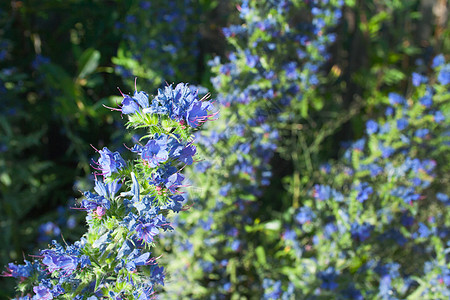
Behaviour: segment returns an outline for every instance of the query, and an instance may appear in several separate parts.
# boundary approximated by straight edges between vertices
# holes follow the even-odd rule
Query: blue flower
[[[87,191],[83,193],[85,199],[83,199],[81,203],[81,207],[86,210],[92,211],[98,209],[98,207],[101,207],[105,209],[110,209],[110,201],[104,197],[99,195],[96,195],[88,191]]]
[[[433,103],[432,98],[432,96],[428,93],[426,94],[422,97],[419,100],[421,104],[427,108],[430,108]]]
[[[424,76],[415,72],[413,72],[412,75],[412,81],[413,85],[417,87],[418,86],[422,84],[427,82],[428,78]]]
[[[441,111],[436,111],[436,112],[433,117],[434,117],[434,121],[437,123],[441,123],[441,122],[445,121],[445,117]]]
[[[24,259],[25,264],[23,265],[17,265],[13,263],[9,263],[7,269],[8,273],[4,274],[4,276],[10,276],[16,278],[25,278],[30,277],[33,271],[33,266],[29,261],[25,260]]]
[[[112,173],[115,173],[124,168],[126,164],[125,162],[118,152],[111,152],[108,148],[104,147],[102,150],[98,151],[100,154],[100,159],[99,157],[98,162],[99,170],[103,172],[99,175],[103,175],[104,177],[108,177],[112,175]]]
[[[369,184],[364,182],[359,184],[355,187],[355,190],[358,191],[356,198],[359,202],[363,202],[368,199],[371,194],[373,193],[373,189]]]
[[[318,274],[318,278],[322,280],[321,288],[328,290],[335,290],[338,286],[339,285],[335,282],[337,275],[337,273],[333,267],[329,267],[324,271],[320,271]]]
[[[159,234],[159,230],[156,225],[152,221],[151,223],[141,224],[143,223],[137,224],[136,229],[137,237],[147,243],[151,243],[153,240],[155,236]]]
[[[405,130],[403,129],[407,128],[408,124],[409,124],[408,120],[404,118],[401,118],[397,120],[397,128],[400,130]]]
[[[396,93],[391,92],[388,96],[390,104],[393,105],[402,104],[406,103],[406,102],[405,98],[400,95]]]
[[[134,99],[128,96],[125,96],[121,103],[121,110],[123,114],[132,114],[138,111],[139,110],[139,106],[138,103],[136,103]]]
[[[419,138],[423,138],[427,136],[429,133],[429,129],[425,128],[421,129],[416,130],[415,135],[415,136]]]
[[[38,286],[33,287],[33,291],[37,295],[33,296],[33,300],[48,300],[53,299],[53,295],[51,291],[48,287],[40,285]]]
[[[433,58],[432,65],[433,68],[436,68],[444,64],[445,64],[445,58],[443,54],[440,54],[438,55]]]
[[[356,240],[362,242],[369,238],[374,227],[374,226],[370,224],[365,222],[362,225],[356,222],[351,224],[351,237]]]
[[[295,217],[296,221],[301,224],[303,224],[311,222],[316,216],[312,209],[310,207],[304,206],[300,208],[299,211]]]
[[[393,108],[389,106],[390,107],[387,107],[385,112],[385,116],[392,116],[394,112],[394,108]]]
[[[376,133],[378,129],[378,123],[372,120],[368,120],[366,123],[366,130],[367,134],[371,135],[372,134]]]
[[[438,81],[443,85],[446,85],[450,83],[450,64],[445,64],[441,69],[437,77]]]
[[[437,193],[436,196],[437,199],[443,203],[447,205],[450,205],[449,196],[443,193]]]
[[[251,68],[254,68],[257,64],[259,61],[259,57],[256,55],[252,55],[250,51],[250,50],[247,49],[244,51],[247,65],[248,66]]]
[[[284,68],[286,72],[286,77],[289,79],[293,80],[298,78],[299,76],[298,72],[297,71],[297,65],[295,62],[291,62],[284,66]]]
[[[165,278],[164,269],[163,267],[153,266],[151,274],[152,281],[156,283],[164,286],[164,280]]]
[[[197,101],[199,102],[195,102],[187,109],[186,114],[186,120],[188,125],[194,128],[198,127],[199,125],[207,120],[209,116],[207,110],[211,109],[209,102],[203,102]]]

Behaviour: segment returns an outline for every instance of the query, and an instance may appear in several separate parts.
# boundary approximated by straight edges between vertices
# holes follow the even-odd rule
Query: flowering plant
[[[4,275],[21,279],[17,289],[22,293],[21,299],[102,299],[106,297],[114,299],[154,299],[157,286],[164,285],[165,272],[163,267],[158,265],[158,258],[151,254],[150,250],[155,246],[155,239],[162,232],[174,230],[169,218],[170,214],[185,209],[182,204],[184,199],[181,188],[185,187],[185,177],[180,173],[185,166],[193,164],[196,153],[196,147],[193,143],[192,130],[198,128],[215,115],[210,113],[214,106],[205,98],[199,99],[197,92],[182,82],[175,87],[171,85],[159,91],[157,96],[151,98],[144,92],[135,91],[133,96],[124,95],[120,108],[112,108],[128,116],[127,128],[144,128],[149,131],[129,150],[138,156],[126,161],[119,152],[112,152],[107,147],[97,151],[100,156],[93,166],[96,170],[94,191],[85,191],[77,209],[85,211],[88,229],[81,239],[72,245],[66,243],[62,245],[55,240],[48,249],[43,249],[33,262],[26,260],[22,266],[10,262]],[[30,296],[31,289],[35,295]]]

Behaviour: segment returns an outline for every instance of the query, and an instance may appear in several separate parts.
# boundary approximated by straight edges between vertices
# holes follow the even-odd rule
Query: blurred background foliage
[[[0,89],[2,109],[0,113],[0,265],[22,260],[23,256],[45,246],[52,238],[74,240],[84,232],[83,214],[69,209],[82,190],[90,189],[90,161],[96,150],[108,145],[120,151],[123,143],[133,139],[123,128],[118,114],[112,113],[102,105],[116,107],[121,100],[117,86],[125,93],[133,92],[137,76],[137,89],[155,93],[156,89],[168,83],[188,82],[209,89],[213,99],[224,97],[253,84],[268,84],[254,79],[249,54],[264,57],[268,49],[251,44],[257,41],[271,42],[269,37],[257,31],[252,35],[228,34],[221,28],[234,25],[250,26],[251,20],[242,18],[243,1],[172,0],[167,1],[31,0],[27,1],[1,1],[0,9]],[[343,3],[329,0],[341,10],[341,18],[325,21],[327,31],[307,34],[312,41],[332,33],[335,38],[323,44],[325,57],[311,46],[305,46],[307,56],[298,58],[289,51],[289,41],[278,40],[277,51],[267,55],[266,67],[285,77],[279,86],[296,80],[285,74],[284,63],[294,60],[300,73],[309,78],[308,62],[317,65],[317,83],[300,87],[300,93],[280,89],[271,106],[264,104],[265,96],[252,95],[253,102],[223,108],[217,127],[205,130],[204,136],[214,142],[213,130],[224,131],[241,121],[249,121],[262,104],[272,133],[276,131],[280,138],[264,136],[261,143],[272,155],[255,158],[250,164],[260,163],[266,167],[259,169],[256,192],[254,182],[243,169],[233,181],[234,189],[242,188],[242,182],[251,183],[252,189],[245,191],[246,197],[258,205],[247,204],[243,213],[232,210],[238,205],[217,183],[231,179],[227,172],[244,161],[236,155],[245,151],[239,138],[225,139],[222,149],[216,149],[222,156],[229,155],[229,160],[222,161],[206,152],[211,149],[204,145],[204,157],[220,169],[212,173],[217,182],[201,183],[203,196],[193,194],[201,200],[211,197],[191,210],[186,220],[179,221],[185,232],[164,245],[164,251],[174,252],[166,261],[178,255],[177,240],[191,239],[194,245],[202,244],[203,232],[194,237],[191,228],[200,218],[205,222],[216,203],[223,203],[231,215],[243,214],[231,220],[242,222],[240,230],[249,241],[248,256],[239,251],[228,251],[226,257],[232,261],[226,268],[224,282],[203,273],[207,268],[190,270],[183,265],[190,278],[186,285],[202,295],[248,296],[257,289],[251,285],[270,271],[263,265],[269,255],[293,262],[285,248],[274,244],[285,228],[281,226],[295,214],[317,182],[324,181],[333,184],[332,178],[323,179],[323,164],[343,157],[342,143],[357,140],[364,136],[366,121],[383,115],[389,92],[412,95],[411,74],[419,69],[423,75],[431,74],[430,61],[438,53],[450,54],[449,5],[446,0],[416,0],[412,1],[380,0],[365,1],[347,0]],[[277,23],[303,29],[304,22],[313,24],[313,15],[308,9],[311,2],[327,6],[329,1],[262,1],[261,5],[249,2],[263,14],[278,15]],[[231,82],[234,77],[222,69],[231,60],[230,53],[235,53],[243,71]],[[13,280],[1,278],[0,297],[12,296]],[[250,125],[246,132],[253,130],[252,141],[268,128]],[[291,98],[288,106],[279,105],[281,92]],[[206,251],[198,245],[196,254],[181,259],[201,257]],[[221,247],[235,239],[236,234],[226,234]],[[220,259],[216,248],[204,261]],[[433,185],[434,191],[440,191],[449,178]],[[283,2],[297,8],[284,15]],[[280,11],[265,11],[266,2]],[[251,224],[247,226],[243,220],[246,213],[251,217]],[[219,109],[228,105],[226,100],[218,100]],[[445,177],[447,169],[438,169],[439,176]],[[364,263],[352,261],[353,270]],[[242,282],[248,284],[247,289],[236,288]],[[340,178],[349,186],[354,179]],[[248,278],[240,282],[239,272]],[[434,216],[431,209],[423,218]],[[338,170],[345,161],[334,164]],[[186,288],[184,296],[189,295],[190,289]],[[193,266],[206,263],[199,260]],[[435,160],[446,156],[434,155]],[[190,280],[196,281],[197,285],[190,285]],[[273,86],[264,86],[265,92]]]

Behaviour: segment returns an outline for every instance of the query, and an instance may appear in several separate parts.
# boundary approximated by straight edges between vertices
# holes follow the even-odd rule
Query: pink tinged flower
[[[106,214],[106,209],[104,207],[100,206],[98,206],[95,212],[98,217],[100,218],[104,215]]]

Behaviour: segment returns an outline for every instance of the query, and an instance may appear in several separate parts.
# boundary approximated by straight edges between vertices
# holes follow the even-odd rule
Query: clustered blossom
[[[95,164],[99,167],[97,169],[102,172],[98,175],[101,175],[105,177],[110,177],[113,173],[117,173],[120,170],[124,168],[126,164],[125,162],[119,153],[120,152],[111,152],[108,148],[104,147],[103,149],[98,151],[100,155],[100,158],[99,158],[97,163]]]
[[[439,192],[435,196],[427,195],[427,188],[436,180],[436,158],[423,158],[428,156],[433,157],[429,150],[436,149],[433,144],[427,145],[423,139],[434,139],[439,136],[446,118],[438,118],[439,123],[434,116],[441,114],[438,97],[433,97],[443,86],[425,86],[430,80],[421,77],[419,85],[417,75],[412,77],[413,85],[419,88],[410,102],[402,95],[390,93],[388,97],[389,106],[384,116],[377,121],[369,120],[366,124],[366,132],[369,137],[360,139],[352,144],[344,154],[341,163],[323,172],[331,178],[346,178],[351,188],[344,193],[337,192],[331,185],[315,185],[312,194],[315,200],[319,201],[314,204],[308,203],[298,209],[294,218],[299,230],[293,232],[296,226],[284,230],[297,239],[286,241],[287,245],[299,253],[315,247],[337,247],[343,245],[337,255],[350,255],[345,249],[354,249],[357,253],[369,245],[374,249],[378,247],[389,247],[390,251],[409,251],[409,246],[423,255],[435,256],[434,251],[440,251],[443,247],[449,250],[450,244],[444,242],[449,236],[448,227],[444,226],[445,216],[439,214],[424,221],[420,221],[420,210],[430,205],[439,205],[439,201],[448,206],[448,195]],[[363,292],[376,294],[383,299],[391,299],[393,294],[397,297],[413,286],[419,284],[418,290],[423,297],[430,295],[432,288],[440,292],[436,295],[450,295],[448,288],[443,279],[446,275],[441,268],[448,269],[444,259],[425,262],[425,275],[432,283],[415,281],[400,263],[385,261],[393,258],[381,258],[376,260],[370,259],[358,269],[358,274],[372,279],[371,270],[375,270],[379,285],[373,291],[359,290],[353,285],[346,287],[346,271],[345,267],[339,272],[331,267],[318,273],[322,290],[336,290],[341,285],[339,292],[343,297],[352,294],[352,299],[364,299]],[[313,245],[302,248],[296,246],[298,242],[307,237],[313,226],[324,227],[312,239]],[[434,247],[421,248],[421,241],[432,236],[437,236]],[[319,207],[324,200],[335,212],[320,211]],[[412,150],[411,143],[419,143],[420,153]],[[367,217],[367,210],[375,210],[375,219]],[[315,219],[315,213],[322,213],[323,224],[319,218]],[[324,254],[336,255],[336,250]],[[339,239],[333,235],[339,231]],[[349,242],[344,236],[351,237]],[[439,62],[438,67],[446,63]],[[397,134],[400,139],[393,139]],[[310,225],[307,229],[303,224]]]
[[[181,272],[178,268],[174,273],[184,274],[184,270],[201,268],[205,274],[212,274],[221,280],[209,281],[208,297],[222,297],[237,286],[250,286],[255,289],[254,283],[243,277],[238,277],[236,282],[231,283],[227,274],[228,256],[246,251],[251,239],[246,236],[246,226],[253,225],[252,213],[259,205],[251,200],[261,196],[264,187],[270,184],[272,173],[270,169],[270,162],[280,141],[280,134],[275,127],[280,123],[289,123],[292,104],[296,105],[302,101],[302,93],[318,85],[321,78],[320,68],[329,56],[326,49],[335,39],[333,34],[325,33],[337,23],[341,15],[340,9],[342,2],[336,3],[313,1],[294,4],[290,1],[241,1],[238,7],[243,25],[231,25],[223,29],[223,35],[231,40],[237,48],[227,54],[228,61],[222,62],[218,56],[209,63],[216,75],[211,81],[218,93],[216,97],[221,106],[221,123],[216,123],[195,135],[199,144],[198,151],[208,158],[197,165],[193,180],[200,182],[213,178],[218,182],[208,189],[207,199],[202,198],[208,214],[216,216],[210,222],[207,215],[199,222],[184,224],[188,235],[200,235],[202,244],[195,243],[195,249],[203,249],[201,258],[193,255],[188,258],[190,262]],[[216,258],[216,263],[204,263],[203,252],[210,253],[223,242],[217,236],[220,228],[225,228],[226,232],[232,234],[233,240],[227,241],[223,259]],[[314,10],[314,15],[311,22],[303,23],[296,18],[296,9],[308,11]],[[194,290],[193,281],[189,280],[186,288],[179,286],[170,285],[169,292],[188,294]],[[193,245],[175,240],[180,249],[190,249]],[[178,280],[185,281],[190,275],[181,275]],[[287,55],[292,49],[297,49],[296,55]],[[217,229],[205,231],[205,227]],[[206,173],[204,177],[197,173]]]
[[[41,255],[43,256],[42,262],[46,267],[47,270],[51,273],[58,271],[60,275],[64,277],[72,275],[73,273],[78,267],[83,268],[91,264],[88,255],[81,255],[80,250],[81,246],[80,243],[75,243],[74,245],[70,246],[65,249],[54,241],[53,244],[56,247],[53,249],[46,249],[41,251]]]
[[[53,299],[61,295],[78,300],[86,299],[93,300],[109,297],[113,299],[154,299],[157,285],[164,285],[165,273],[164,267],[158,265],[158,257],[153,256],[149,249],[155,245],[157,237],[163,232],[172,231],[174,227],[167,217],[167,211],[180,212],[183,208],[182,204],[185,200],[181,190],[185,177],[180,173],[183,168],[194,163],[196,148],[191,137],[190,130],[211,117],[205,113],[211,106],[205,102],[200,102],[185,84],[179,84],[171,100],[166,92],[166,103],[184,103],[186,109],[177,111],[186,121],[189,127],[175,127],[181,119],[174,119],[170,127],[175,129],[173,133],[160,126],[157,133],[147,135],[148,140],[145,146],[138,144],[128,150],[138,158],[134,161],[125,161],[119,152],[112,152],[106,147],[98,152],[100,156],[94,168],[101,172],[102,178],[96,177],[94,191],[85,191],[77,209],[87,212],[86,220],[89,226],[87,233],[78,241],[65,247],[53,240],[51,248],[42,250],[34,264],[26,261],[24,265],[9,264],[4,275],[18,278],[31,285],[34,293],[33,300]],[[122,104],[122,114],[141,112],[150,107],[147,94],[143,92],[136,92],[133,98],[126,96]],[[152,127],[156,124],[144,124],[130,118],[132,125]],[[154,99],[153,103],[161,103],[161,94]],[[181,88],[183,93],[176,94]]]
[[[175,159],[187,165],[191,165],[193,162],[193,157],[196,152],[196,147],[193,145],[184,145],[179,142],[179,136],[175,135],[156,134],[153,139],[149,140],[145,146],[135,145],[130,151],[140,154],[142,158],[152,169],[169,160],[169,158]]]
[[[433,97],[435,92],[431,86],[412,100],[397,93],[390,93],[383,102],[391,104],[386,108],[386,120],[371,119],[366,123],[365,137],[352,144],[342,159],[344,163],[327,170],[327,184],[317,184],[299,204],[300,207],[286,214],[294,216],[292,224],[278,219],[262,224],[248,216],[257,204],[248,200],[261,196],[261,187],[270,181],[271,175],[268,163],[277,146],[279,136],[273,123],[289,121],[289,114],[285,114],[285,107],[294,107],[301,102],[304,91],[311,91],[320,81],[321,61],[309,57],[308,46],[318,50],[320,59],[328,57],[327,47],[335,36],[326,34],[329,30],[326,19],[341,14],[339,7],[327,9],[332,1],[306,1],[313,15],[311,32],[315,32],[319,37],[311,37],[306,33],[298,35],[293,21],[283,23],[290,25],[282,28],[274,11],[283,11],[283,17],[296,7],[289,5],[292,1],[273,1],[269,2],[242,1],[239,7],[243,25],[232,25],[222,31],[238,49],[228,54],[228,62],[222,62],[218,57],[210,63],[217,75],[211,82],[219,93],[217,98],[225,108],[220,112],[226,125],[198,133],[197,139],[201,142],[201,151],[218,154],[209,161],[197,165],[197,170],[207,174],[201,180],[214,173],[218,179],[216,191],[208,190],[207,196],[216,195],[223,201],[204,204],[205,213],[200,221],[178,220],[184,225],[189,236],[195,235],[202,242],[174,240],[175,258],[181,256],[189,262],[181,266],[181,275],[170,288],[176,295],[192,293],[196,286],[208,282],[208,296],[217,298],[230,296],[232,292],[239,293],[239,287],[245,286],[252,291],[260,290],[262,281],[266,298],[287,299],[293,297],[308,298],[303,292],[312,297],[339,297],[347,299],[363,299],[367,297],[394,295],[399,288],[394,276],[403,276],[405,292],[413,280],[403,273],[373,272],[375,268],[385,266],[387,262],[359,256],[368,244],[382,242],[382,238],[392,241],[396,250],[414,243],[403,231],[393,231],[397,216],[410,212],[417,218],[417,207],[426,196],[423,189],[434,181],[433,163],[424,168],[425,160],[413,164],[408,159],[411,144],[427,147],[423,141],[433,138],[433,130],[420,130],[429,125],[429,119],[445,122],[445,114],[434,108]],[[248,274],[248,268],[238,269],[250,260],[258,260],[250,266],[264,271],[271,267],[278,268],[284,258],[302,270],[295,288],[287,284],[297,269],[282,266],[274,279],[240,276],[230,281],[229,269],[238,274]],[[277,239],[282,231],[283,244],[277,253],[281,258],[271,265],[265,258],[270,249],[259,252],[265,245],[257,245],[248,232],[262,234],[268,232],[266,237]],[[348,283],[355,273],[377,283],[368,295],[363,296],[362,283]],[[291,57],[283,61],[282,52],[288,41],[296,41],[298,59]],[[414,75],[412,85],[421,89],[433,81]],[[202,270],[205,275],[198,281],[190,277],[186,270]],[[344,186],[329,186],[335,177],[346,178]],[[226,250],[221,257],[214,250],[226,244]],[[233,154],[229,159],[221,148],[232,149]],[[342,267],[342,259],[350,259],[352,266]],[[205,253],[211,254],[216,261],[204,261]],[[408,230],[418,231],[416,219]],[[254,150],[265,147],[264,157]],[[193,250],[201,248],[202,257],[196,256]],[[395,185],[401,186],[404,193],[396,192]],[[276,70],[267,61],[277,61]],[[352,246],[360,252],[350,254]],[[266,7],[270,7],[270,14],[264,14]],[[217,238],[223,234],[233,239]],[[424,115],[412,114],[422,110]],[[276,195],[270,195],[278,204]],[[185,285],[180,287],[179,281],[184,281]],[[305,278],[313,278],[307,283]]]
[[[196,128],[211,118],[216,114],[208,114],[214,108],[210,102],[204,99],[198,99],[198,90],[193,90],[186,84],[180,83],[174,88],[170,85],[158,90],[158,94],[150,103],[148,96],[145,92],[135,92],[133,97],[125,95],[123,100],[121,109],[123,114],[133,114],[138,112],[144,114],[154,114],[162,116],[165,115],[171,119],[182,124],[186,124],[192,128]]]

